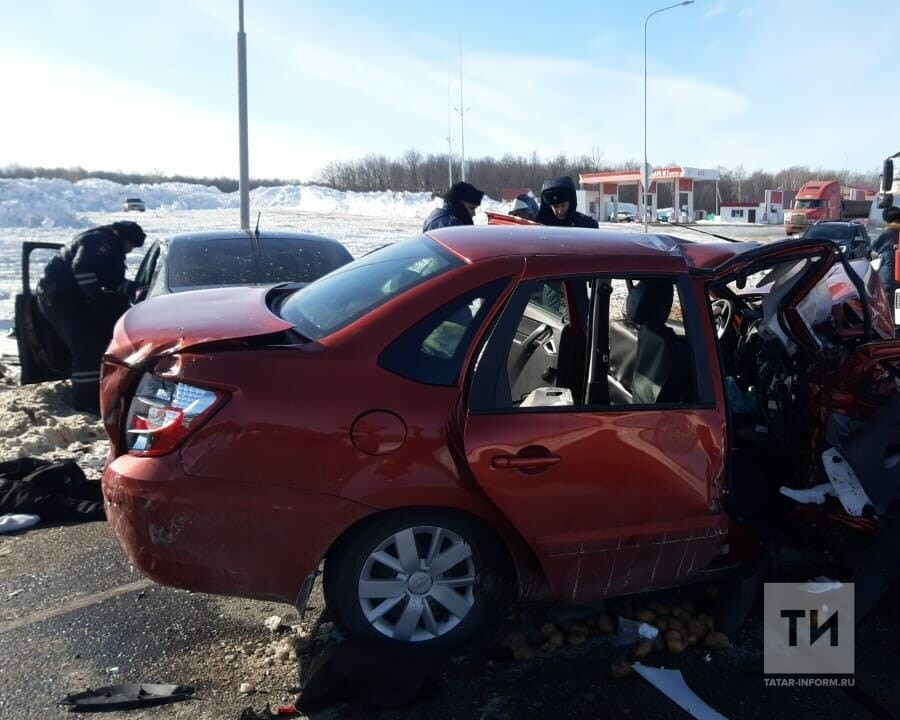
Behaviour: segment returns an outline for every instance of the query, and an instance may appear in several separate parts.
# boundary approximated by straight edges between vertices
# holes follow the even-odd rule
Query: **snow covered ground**
[[[65,243],[81,229],[122,219],[138,221],[148,235],[147,247],[155,238],[188,231],[238,227],[239,209],[237,193],[225,194],[214,188],[185,184],[123,185],[101,180],[86,180],[74,184],[63,180],[0,180],[0,369],[4,378],[0,388],[0,460],[29,455],[50,458],[75,457],[88,473],[98,475],[105,459],[106,444],[101,425],[90,417],[67,409],[68,383],[51,383],[23,388],[17,387],[15,340],[6,335],[13,325],[14,299],[22,284],[21,249],[23,240]],[[286,186],[257,189],[251,193],[251,225],[260,213],[260,227],[310,232],[338,239],[356,257],[382,245],[419,234],[423,218],[439,203],[427,193],[345,193],[322,187]],[[768,240],[782,236],[780,227],[718,225],[702,229],[740,239]],[[657,225],[650,232],[673,234],[701,241],[710,237],[679,226]],[[37,251],[30,269],[33,284],[39,277],[52,251]],[[139,197],[146,202],[146,213],[121,212],[121,204],[125,197]],[[643,232],[641,223],[604,224],[604,229],[626,232]],[[485,199],[481,210],[504,212],[511,204]],[[143,255],[138,250],[128,258],[132,275]],[[479,213],[475,222],[486,222],[485,216]]]

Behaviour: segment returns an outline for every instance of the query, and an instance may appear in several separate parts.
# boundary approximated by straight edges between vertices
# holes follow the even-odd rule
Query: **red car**
[[[323,560],[325,598],[345,629],[353,635],[447,644],[458,643],[485,618],[504,577],[516,582],[523,598],[548,596],[576,603],[692,582],[753,557],[769,527],[784,515],[779,486],[802,488],[821,482],[827,416],[833,412],[862,421],[899,396],[895,371],[900,355],[883,290],[864,262],[857,272],[828,240],[788,240],[771,243],[695,243],[670,237],[537,227],[448,228],[380,249],[299,290],[290,287],[217,289],[159,297],[130,310],[120,321],[104,361],[101,405],[112,448],[103,480],[109,520],[132,563],[161,583],[198,591],[304,604]],[[841,526],[877,522],[825,505],[820,512]]]

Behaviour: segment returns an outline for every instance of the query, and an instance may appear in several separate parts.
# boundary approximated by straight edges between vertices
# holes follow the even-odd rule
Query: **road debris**
[[[285,627],[282,623],[282,618],[278,615],[272,615],[264,620],[264,625],[270,632],[274,633],[280,630]]]
[[[726,720],[726,718],[708,705],[693,692],[683,678],[681,671],[650,667],[636,662],[633,666],[633,670],[684,710],[697,720]]]
[[[82,692],[69,694],[58,703],[68,707],[69,711],[102,711],[143,707],[191,699],[194,692],[193,687],[170,684],[140,683],[129,683],[92,689]]]

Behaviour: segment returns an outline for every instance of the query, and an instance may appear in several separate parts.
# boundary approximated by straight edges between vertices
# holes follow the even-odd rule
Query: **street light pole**
[[[240,221],[242,230],[249,231],[249,175],[248,142],[247,80],[246,57],[246,35],[244,31],[244,0],[239,0],[238,62],[239,128],[239,170]]]
[[[448,117],[448,134],[446,139],[448,144],[448,190],[453,184],[453,179],[452,158],[453,154],[452,147],[452,135],[451,112],[451,93],[450,82],[448,79],[448,99],[447,103]]]
[[[646,17],[644,25],[644,162],[642,170],[643,208],[644,220],[644,232],[648,233],[647,206],[647,195],[650,183],[650,174],[648,170],[647,139],[647,26],[651,17],[662,12],[672,9],[693,4],[694,0],[685,0],[681,2],[672,5],[661,8],[652,12]],[[676,196],[674,205],[678,205],[678,200]]]
[[[459,59],[460,91],[460,107],[454,109],[460,114],[461,138],[461,180],[466,181],[466,159],[465,150],[464,127],[464,115],[471,109],[468,107],[464,107],[463,100],[463,84],[462,61],[462,37],[460,31],[459,44]]]

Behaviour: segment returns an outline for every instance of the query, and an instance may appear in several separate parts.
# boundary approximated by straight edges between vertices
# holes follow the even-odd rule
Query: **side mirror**
[[[894,202],[892,193],[879,193],[877,197],[877,207],[883,210],[893,207]]]
[[[891,189],[893,181],[893,162],[892,157],[884,160],[882,178],[882,188],[883,192],[888,193]]]

